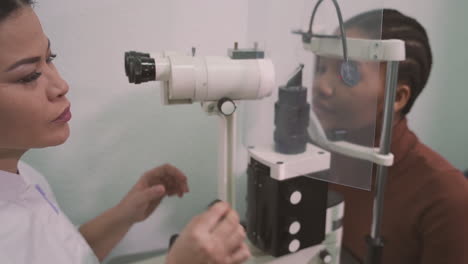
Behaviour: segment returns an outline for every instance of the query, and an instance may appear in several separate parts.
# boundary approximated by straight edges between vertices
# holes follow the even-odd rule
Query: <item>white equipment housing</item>
[[[165,104],[180,104],[197,102],[216,101],[224,98],[228,98],[232,100],[247,100],[260,99],[270,95],[275,85],[275,72],[272,61],[268,59],[256,59],[234,60],[227,57],[215,56],[209,56],[203,57],[182,55],[171,52],[165,52],[167,53],[151,54],[155,61],[156,73],[156,81],[163,81],[162,97]]]

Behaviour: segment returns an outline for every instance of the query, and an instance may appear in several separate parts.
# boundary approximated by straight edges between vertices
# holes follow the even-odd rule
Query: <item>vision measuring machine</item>
[[[306,263],[311,264],[340,263],[342,228],[342,220],[344,213],[344,201],[338,194],[328,191],[328,183],[308,177],[316,173],[325,173],[330,167],[330,151],[377,164],[376,192],[373,211],[373,222],[368,240],[368,255],[365,263],[379,264],[384,247],[381,233],[384,193],[388,166],[393,165],[393,156],[390,151],[394,104],[399,62],[405,59],[404,41],[398,40],[371,40],[346,37],[340,9],[336,0],[332,0],[338,15],[341,35],[321,35],[312,33],[312,25],[318,8],[324,0],[319,0],[313,11],[308,31],[293,31],[302,37],[303,48],[318,56],[343,59],[340,72],[344,82],[352,86],[360,77],[354,61],[364,61],[383,62],[387,64],[385,101],[380,148],[370,148],[343,141],[329,141],[316,115],[307,102],[307,88],[302,85],[302,64],[298,67],[285,85],[278,88],[278,100],[275,105],[275,117],[274,146],[248,146],[250,162],[248,168],[246,229],[253,256],[249,263]],[[192,56],[171,52],[153,54],[130,51],[125,53],[125,70],[130,82],[137,84],[150,81],[160,81],[163,104],[168,105],[200,103],[205,112],[220,116],[218,193],[219,199],[229,202],[235,209],[235,179],[232,171],[235,161],[237,102],[243,100],[260,100],[271,95],[276,88],[274,63],[264,56],[264,52],[256,47],[252,49],[240,49],[236,46],[228,51],[228,57],[197,56],[192,48]],[[140,263],[163,263],[164,257],[145,261]]]

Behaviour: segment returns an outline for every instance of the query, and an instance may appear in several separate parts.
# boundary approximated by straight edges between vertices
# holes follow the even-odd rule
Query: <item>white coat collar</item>
[[[16,200],[19,194],[23,193],[27,188],[29,184],[25,181],[24,177],[19,174],[15,174],[10,172],[0,170],[0,200]]]

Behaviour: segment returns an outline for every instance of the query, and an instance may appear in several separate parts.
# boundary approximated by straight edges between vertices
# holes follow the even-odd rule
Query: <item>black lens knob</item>
[[[126,76],[129,76],[130,73],[129,60],[134,57],[150,57],[150,55],[149,53],[145,53],[133,51],[127,51],[129,52],[125,52],[124,58],[125,62],[125,68]]]
[[[150,81],[155,81],[156,73],[155,61],[153,58],[147,57],[140,57],[139,59],[138,57],[139,63],[140,64],[135,64],[139,67],[135,68],[138,70],[135,73],[135,83],[137,84]]]
[[[137,84],[150,81],[154,81],[156,76],[155,60],[148,55],[150,54],[131,51],[125,53],[125,71],[130,83],[134,83]]]

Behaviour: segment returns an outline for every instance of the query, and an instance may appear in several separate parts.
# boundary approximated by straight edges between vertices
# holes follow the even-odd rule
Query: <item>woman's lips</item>
[[[52,122],[61,123],[65,123],[69,121],[71,119],[72,115],[70,111],[70,106],[69,106]]]

